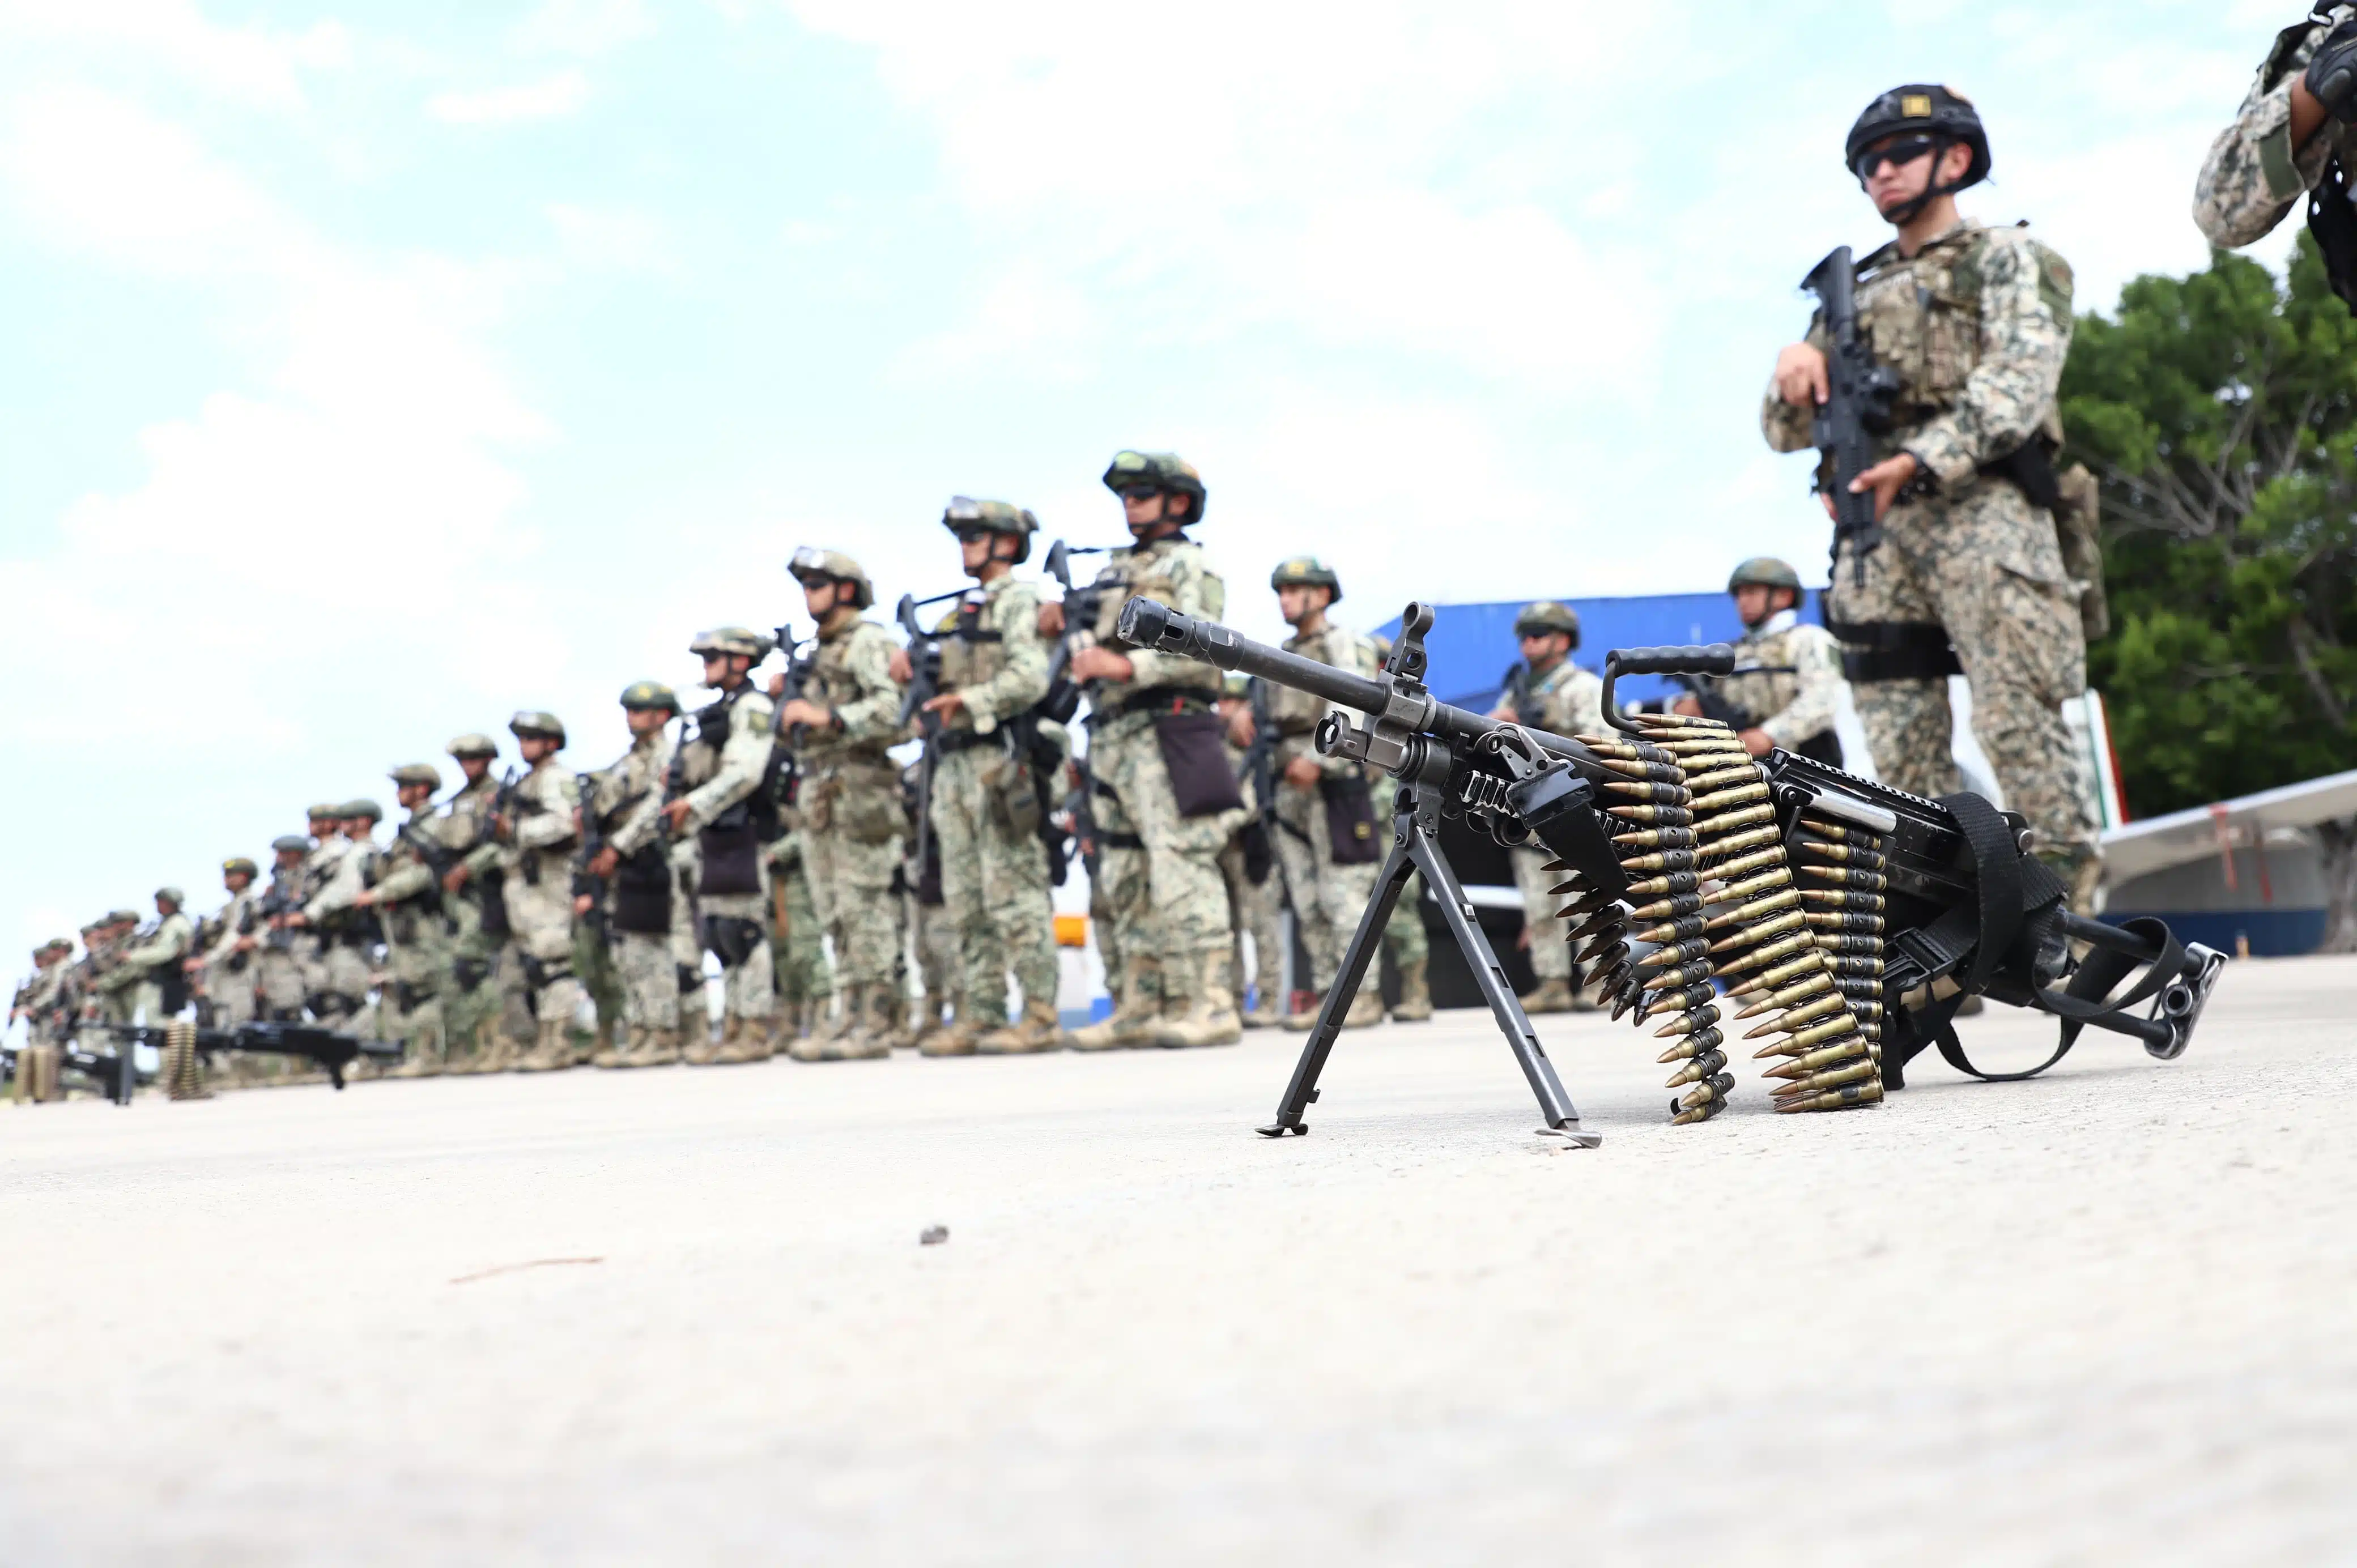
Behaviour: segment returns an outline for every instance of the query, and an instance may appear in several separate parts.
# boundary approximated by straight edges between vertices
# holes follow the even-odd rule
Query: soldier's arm
[[[1780,392],[1773,374],[1763,395],[1760,414],[1761,431],[1770,449],[1782,454],[1811,448],[1814,409],[1796,406],[1785,401]],[[1813,319],[1803,340],[1824,353],[1829,341],[1820,322]]]
[[[1955,486],[1970,478],[1978,466],[2008,453],[2033,435],[2053,403],[2072,332],[2070,270],[2059,256],[2010,230],[1992,231],[1978,250],[1983,281],[1979,360],[1952,408],[1916,430],[1902,445],[1943,485]]]
[[[1600,679],[1584,669],[1575,669],[1550,696],[1548,711],[1558,725],[1555,733],[1575,736],[1581,734],[1594,735],[1606,733],[1602,712],[1602,684]]]
[[[623,859],[638,854],[655,839],[662,826],[662,790],[660,783],[667,775],[673,748],[667,738],[657,749],[646,776],[653,784],[611,829],[606,841]]]
[[[995,619],[1002,630],[1003,666],[992,678],[960,692],[967,709],[981,728],[1020,713],[1040,700],[1047,689],[1050,645],[1038,635],[1039,599],[1036,591],[1026,584],[1003,588],[995,606]]]
[[[891,676],[889,665],[894,645],[892,637],[869,622],[850,635],[855,639],[845,661],[845,670],[856,687],[856,695],[833,708],[833,717],[843,739],[853,742],[896,741],[905,737],[899,718],[905,690]]]
[[[362,854],[348,852],[337,861],[326,883],[302,909],[307,919],[315,925],[326,916],[351,908],[355,897],[362,888]]]
[[[1800,684],[1793,700],[1783,709],[1761,721],[1759,726],[1778,745],[1789,747],[1833,726],[1838,690],[1843,679],[1839,645],[1829,634],[1789,636],[1786,645]]]
[[[2275,229],[2303,193],[2318,185],[2331,152],[2330,136],[2311,134],[2300,145],[2294,141],[2294,94],[2319,42],[2330,29],[2322,23],[2282,34],[2233,120],[2213,142],[2197,177],[2193,205],[2194,220],[2212,244],[2230,249],[2249,245]]]
[[[544,850],[569,842],[577,835],[573,814],[579,800],[577,785],[570,772],[555,772],[548,782],[531,793],[541,810],[522,810],[517,821],[514,834],[516,847],[521,850]],[[524,806],[523,791],[519,791],[518,806]]]
[[[1178,551],[1168,564],[1174,609],[1196,618],[1218,621],[1224,616],[1224,583],[1209,569],[1206,559],[1198,549]],[[1133,665],[1132,685],[1140,689],[1168,685],[1201,685],[1205,665],[1186,658],[1125,647],[1121,650]]]
[[[381,878],[373,890],[380,905],[395,904],[418,896],[436,885],[431,867],[418,855],[404,860]]]
[[[768,696],[756,693],[738,699],[730,714],[728,739],[721,750],[713,777],[683,797],[690,808],[683,831],[700,831],[713,820],[757,789],[766,770],[772,747],[771,725],[774,710]]]

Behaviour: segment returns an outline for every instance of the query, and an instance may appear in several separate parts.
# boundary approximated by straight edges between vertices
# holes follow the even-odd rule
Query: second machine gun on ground
[[[1411,603],[1381,676],[1361,678],[1138,598],[1125,607],[1118,632],[1126,643],[1251,673],[1369,716],[1361,725],[1330,713],[1316,733],[1319,752],[1373,764],[1398,779],[1392,849],[1274,1122],[1262,1133],[1302,1133],[1319,1074],[1411,870],[1420,869],[1545,1114],[1548,1132],[1593,1146],[1490,946],[1437,841],[1441,818],[1463,818],[1507,846],[1544,845],[1563,873],[1578,954],[1620,1015],[1664,1022],[1677,1122],[1707,1121],[1732,1091],[1720,1003],[1773,1015],[1746,1037],[1781,1033],[1760,1055],[1779,1055],[1780,1110],[1828,1111],[1877,1102],[1927,1045],[1975,1077],[2028,1078],[2058,1061],[2087,1025],[2136,1036],[2160,1060],[2183,1052],[2223,959],[2146,918],[2115,927],[2069,913],[2060,880],[2029,853],[2027,825],[1973,794],[1925,800],[1778,749],[1755,762],[1724,727],[1701,719],[1620,714],[1612,694],[1622,674],[1734,672],[1731,648],[1619,650],[1607,657],[1602,702],[1614,736],[1563,737],[1437,702],[1422,684],[1431,607]],[[2047,1012],[2062,1020],[2061,1043],[2048,1061],[2021,1074],[1981,1074],[1963,1055],[1949,1021],[1968,993]]]

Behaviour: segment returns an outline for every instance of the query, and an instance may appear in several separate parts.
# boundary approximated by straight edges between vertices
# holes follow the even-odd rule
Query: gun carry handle
[[[1622,715],[1615,700],[1615,685],[1620,675],[1668,673],[1724,676],[1733,672],[1737,657],[1731,645],[1719,643],[1705,646],[1642,648],[1612,650],[1606,658],[1601,700],[1604,717],[1614,728],[1641,738],[1645,732]]]

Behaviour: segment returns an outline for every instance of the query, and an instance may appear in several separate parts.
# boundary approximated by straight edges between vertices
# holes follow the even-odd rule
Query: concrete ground
[[[1306,1140],[1258,1140],[1299,1038],[1262,1032],[1232,1050],[453,1079],[229,1094],[207,1103],[0,1109],[0,1563],[1506,1563],[1512,1561],[2349,1562],[2357,1548],[2357,1144],[2349,1132],[2357,960],[2231,964],[2193,1049],[2175,1065],[2104,1036],[2036,1083],[1984,1087],[1934,1064],[1881,1110],[1779,1118],[1747,1063],[1734,1112],[1672,1130],[1649,1038],[1588,1016],[1540,1021],[1601,1149],[1559,1153],[1485,1017],[1345,1036]],[[1967,1026],[1990,1058],[2021,1060],[2050,1026],[1998,1010]]]

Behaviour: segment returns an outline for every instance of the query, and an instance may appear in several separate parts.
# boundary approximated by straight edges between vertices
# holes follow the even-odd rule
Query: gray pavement
[[[1933,1064],[1882,1110],[1779,1118],[1748,1062],[1729,1115],[1672,1130],[1649,1037],[1584,1016],[1540,1022],[1601,1149],[1558,1153],[1486,1016],[1345,1036],[1306,1140],[1258,1140],[1299,1037],[1260,1032],[1231,1050],[432,1080],[0,1112],[0,1563],[1509,1562],[1514,1561],[2347,1562],[2357,1556],[2357,1151],[2349,1133],[2357,960],[2231,964],[2192,1051],[2174,1065],[2099,1037],[2040,1082],[1983,1087]],[[2051,1026],[2000,1010],[1967,1025],[1976,1051],[2025,1064]]]

